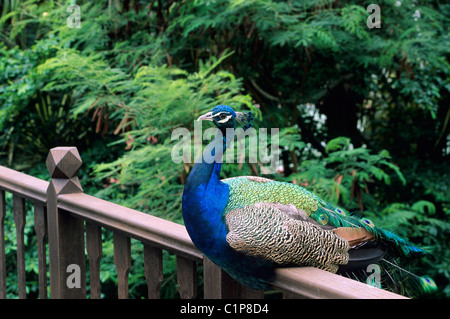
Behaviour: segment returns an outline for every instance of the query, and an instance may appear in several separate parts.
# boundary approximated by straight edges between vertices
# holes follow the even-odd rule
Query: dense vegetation
[[[228,104],[238,109],[251,109],[256,115],[256,127],[280,128],[281,162],[278,173],[264,176],[299,184],[352,211],[361,211],[379,225],[390,228],[422,247],[429,247],[431,253],[418,264],[418,272],[432,276],[440,289],[435,297],[450,297],[449,196],[450,119],[449,44],[450,6],[441,1],[391,0],[381,3],[381,27],[371,29],[365,24],[370,13],[365,10],[372,1],[278,0],[155,1],[75,1],[81,7],[81,28],[69,28],[67,7],[73,2],[44,0],[12,1],[0,2],[0,164],[46,179],[45,158],[50,148],[63,145],[77,145],[84,163],[79,175],[85,192],[152,214],[181,223],[181,192],[191,165],[173,162],[170,157],[174,144],[170,134],[177,126],[192,129],[195,118],[218,104]],[[110,233],[105,232],[101,278],[104,297],[113,297],[115,280]],[[131,297],[145,297],[142,247],[133,244],[133,268],[130,275]],[[36,295],[37,264],[31,218],[27,218],[28,276],[30,297]],[[174,297],[176,288],[173,257],[166,253],[163,297]],[[258,164],[224,164],[223,177],[264,173]],[[8,267],[15,268],[15,234],[12,217],[8,216],[6,226]],[[16,296],[14,272],[9,272],[8,296]]]

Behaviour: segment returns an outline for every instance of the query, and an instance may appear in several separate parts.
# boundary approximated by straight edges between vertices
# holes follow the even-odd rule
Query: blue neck
[[[220,174],[222,158],[227,145],[224,141],[230,141],[230,137],[222,138],[223,135],[217,134],[215,139],[206,147],[201,160],[195,164],[187,180],[183,193],[182,213],[186,228],[195,245],[209,257],[214,258],[221,254],[226,247],[217,243],[227,244],[225,239],[227,231],[223,217],[223,213],[227,204],[229,196],[229,189],[227,185],[220,181]]]
[[[183,193],[182,212],[185,225],[190,237],[198,249],[206,256],[240,282],[254,289],[269,289],[267,282],[274,280],[273,264],[263,259],[259,259],[242,254],[232,249],[226,241],[227,229],[224,218],[224,212],[229,199],[230,190],[227,184],[220,181],[220,175],[222,156],[224,150],[229,143],[221,143],[224,141],[231,142],[233,135],[223,139],[221,135],[216,135],[215,139],[206,147],[201,160],[195,164],[187,180]],[[215,161],[205,161],[212,157]]]

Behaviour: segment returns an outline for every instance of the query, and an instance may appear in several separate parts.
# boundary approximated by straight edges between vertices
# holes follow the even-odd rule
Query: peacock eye
[[[328,223],[329,219],[327,215],[325,214],[320,214],[318,218],[318,222],[323,225],[326,225]]]
[[[224,119],[228,116],[224,114],[220,114],[219,117],[220,119]]]
[[[370,219],[366,218],[363,218],[360,220],[368,226],[372,228],[374,228],[374,224]]]

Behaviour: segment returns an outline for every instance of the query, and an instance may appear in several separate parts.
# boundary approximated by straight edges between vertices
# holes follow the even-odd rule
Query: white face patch
[[[224,123],[228,121],[232,116],[233,115],[230,115],[225,118],[219,121],[216,122],[218,123]]]

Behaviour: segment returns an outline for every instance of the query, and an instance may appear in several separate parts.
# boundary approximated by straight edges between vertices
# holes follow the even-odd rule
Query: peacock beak
[[[209,112],[199,117],[197,120],[198,121],[202,120],[213,121],[213,116],[212,112]]]

